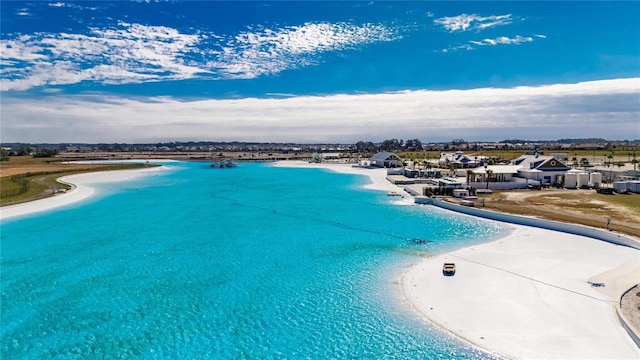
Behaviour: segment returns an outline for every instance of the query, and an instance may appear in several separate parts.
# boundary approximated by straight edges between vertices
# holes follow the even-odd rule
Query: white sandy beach
[[[95,193],[95,189],[90,185],[94,184],[130,180],[140,176],[148,175],[167,168],[159,167],[140,169],[93,172],[66,176],[59,178],[60,181],[73,185],[73,188],[65,193],[61,193],[50,197],[30,202],[7,206],[0,207],[0,220],[2,220],[50,210],[62,207],[87,199]]]
[[[291,167],[318,168],[325,169],[339,173],[363,175],[369,177],[370,183],[363,187],[367,189],[391,192],[395,192],[403,195],[403,199],[408,203],[413,204],[414,202],[413,198],[399,187],[389,182],[386,178],[387,174],[386,169],[380,168],[373,168],[355,167],[351,164],[329,163],[310,163],[302,161],[280,161],[273,163],[274,166]]]
[[[640,282],[640,251],[584,237],[528,227],[513,225],[514,233],[497,241],[463,249],[429,259],[414,266],[403,278],[403,287],[408,300],[426,318],[454,334],[483,348],[511,358],[540,359],[640,359],[640,351],[619,323],[614,312],[614,306],[624,291]],[[455,276],[442,276],[442,262],[455,262],[457,270]],[[588,283],[603,283],[605,287],[594,287]]]
[[[506,237],[492,242],[471,247],[427,259],[413,266],[402,278],[403,291],[408,301],[424,318],[445,330],[480,347],[509,358],[526,359],[640,359],[640,351],[618,321],[613,307],[624,291],[640,282],[640,251],[581,236],[517,225],[510,225],[514,230]],[[280,162],[277,166],[322,167],[337,172],[368,175],[373,183],[368,188],[380,190],[402,192],[400,188],[386,181],[386,169],[363,169],[340,164],[309,164],[301,162]],[[455,276],[442,276],[442,262],[455,262],[457,270]],[[590,283],[603,283],[604,287],[594,287]]]

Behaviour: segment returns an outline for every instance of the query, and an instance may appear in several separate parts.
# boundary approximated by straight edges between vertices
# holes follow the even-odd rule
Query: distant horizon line
[[[593,138],[540,139],[536,140],[520,139],[507,139],[498,141],[482,140],[474,140],[454,139],[446,141],[424,141],[417,138],[406,139],[398,138],[391,138],[379,141],[365,140],[360,140],[353,142],[310,142],[280,141],[267,142],[263,141],[212,140],[179,140],[165,141],[143,142],[55,142],[33,142],[11,141],[4,141],[0,142],[0,146],[17,145],[52,145],[63,146],[86,145],[167,145],[200,144],[204,145],[213,144],[261,144],[284,145],[355,145],[360,142],[377,144],[381,144],[388,140],[397,140],[404,141],[419,140],[423,145],[428,144],[451,144],[455,145],[468,144],[503,144],[526,143],[555,143],[570,144],[607,143],[629,143],[640,145],[640,139],[615,139]]]

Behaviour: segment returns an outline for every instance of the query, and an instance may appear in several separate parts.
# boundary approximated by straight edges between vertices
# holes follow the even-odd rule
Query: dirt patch
[[[500,191],[485,197],[485,207],[492,210],[522,215],[533,216],[553,220],[581,224],[620,232],[640,239],[640,194],[619,194],[609,195],[599,194],[594,190],[545,189],[538,191],[527,190],[515,191]]]
[[[625,317],[627,321],[627,324],[634,328],[637,333],[640,333],[640,287],[636,286],[635,288],[628,292],[622,297],[621,302],[621,306],[622,312]]]
[[[5,163],[0,166],[0,176],[4,177],[6,176],[19,175],[29,173],[49,172],[64,171],[88,170],[98,168],[104,168],[104,165],[96,165],[66,164],[58,162],[59,163],[43,164],[21,165],[16,165],[8,163]]]

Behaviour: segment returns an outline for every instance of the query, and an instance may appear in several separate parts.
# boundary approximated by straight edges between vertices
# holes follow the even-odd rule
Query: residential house
[[[438,165],[446,168],[453,164],[458,168],[475,168],[483,164],[484,164],[485,158],[484,156],[475,156],[465,155],[463,152],[459,151],[454,153],[441,153],[438,161]]]
[[[402,159],[394,153],[388,152],[379,152],[372,156],[369,160],[370,166],[385,168],[402,166],[404,160]]]
[[[518,172],[518,176],[526,179],[537,180],[544,184],[555,185],[560,185],[564,183],[564,179],[565,173],[571,168],[562,161],[550,156],[537,155],[523,155],[511,161],[510,165],[515,165],[519,166]]]
[[[518,173],[519,166],[515,165],[491,165],[484,167],[479,167],[471,170],[470,182],[485,182],[485,183],[489,181],[494,182],[510,182],[515,181],[514,177],[517,177]]]

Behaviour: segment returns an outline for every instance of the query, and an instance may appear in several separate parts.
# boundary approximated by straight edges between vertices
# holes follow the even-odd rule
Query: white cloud
[[[485,17],[474,14],[462,14],[454,17],[443,17],[434,20],[434,23],[443,27],[447,30],[451,32],[474,30],[483,30],[492,27],[503,25],[512,24],[513,19],[511,14],[487,16]]]
[[[1,40],[0,45],[5,50],[2,54],[3,60],[12,61],[21,65],[2,69],[2,90],[25,90],[36,86],[70,84],[88,80],[110,84],[117,83],[133,83],[145,80],[170,80],[190,78],[194,73],[206,71],[191,66],[181,57],[187,53],[200,51],[195,47],[203,36],[199,34],[181,34],[177,30],[162,26],[145,26],[137,24],[120,23],[118,29],[100,29],[92,28],[88,34],[47,34],[19,35],[13,39]]]
[[[530,42],[534,41],[532,37],[525,37],[518,35],[513,38],[506,37],[504,36],[493,39],[484,39],[480,41],[470,41],[474,44],[480,46],[485,46],[508,45],[517,45],[523,43]]]
[[[197,78],[254,78],[316,63],[318,54],[334,51],[341,51],[376,42],[391,41],[399,37],[394,31],[382,25],[376,24],[355,25],[347,23],[308,23],[298,26],[270,29],[249,30],[227,37],[209,33],[197,32],[186,34],[170,27],[135,24],[120,22],[116,28],[91,28],[87,34],[49,33],[10,36],[0,41],[3,64],[9,64],[1,72],[2,90],[25,90],[33,87],[57,84],[71,84],[83,81],[95,81],[106,84],[135,83],[144,81],[177,80]]]
[[[97,7],[91,7],[80,5],[76,3],[75,3],[54,2],[56,3],[50,3],[46,4],[50,7],[61,8],[67,7],[65,8],[70,8],[78,10],[92,10],[94,11],[98,9]]]
[[[399,37],[393,31],[381,25],[373,24],[356,25],[345,23],[306,23],[302,25],[275,29],[262,29],[243,32],[228,40],[221,50],[216,53],[216,59],[208,64],[208,68],[217,69],[224,77],[253,78],[263,75],[275,74],[284,70],[306,66],[316,63],[315,57],[320,53],[345,50],[355,48],[362,45],[383,41],[391,41]]]
[[[509,45],[518,45],[523,43],[532,42],[535,40],[531,37],[525,37],[518,35],[512,38],[504,36],[492,39],[474,40],[470,41],[466,44],[461,44],[453,45],[441,50],[442,53],[446,53],[450,51],[465,50],[473,50],[480,46],[486,46]]]
[[[135,99],[110,96],[74,96],[52,95],[39,99],[5,96],[1,110],[3,141],[42,142],[148,142],[182,140],[332,142],[375,141],[390,138],[419,138],[425,141],[446,141],[456,137],[471,140],[498,140],[509,138],[542,139],[572,137],[602,137],[610,139],[625,139],[640,138],[638,119],[640,115],[640,78],[528,87],[435,91],[426,90],[364,95],[337,95],[322,97],[291,97],[276,99],[247,99],[185,101],[169,98],[143,98]]]
[[[475,42],[471,41],[470,44],[460,44],[452,45],[447,48],[443,48],[440,52],[445,53],[447,53],[451,51],[465,50],[469,51],[475,49],[472,45]]]

